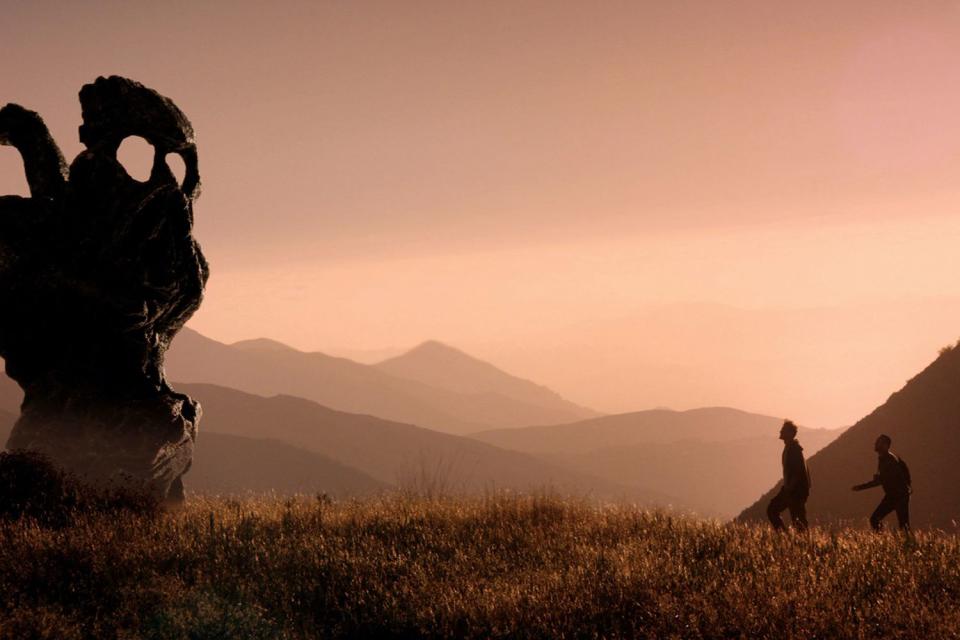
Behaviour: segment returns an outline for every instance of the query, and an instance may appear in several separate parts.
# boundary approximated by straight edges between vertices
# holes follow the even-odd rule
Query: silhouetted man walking
[[[810,491],[810,481],[801,445],[796,441],[797,427],[792,421],[788,420],[782,424],[779,437],[785,442],[782,455],[783,477],[783,484],[781,489],[768,505],[767,515],[775,530],[781,530],[786,528],[780,515],[785,509],[789,510],[793,526],[800,532],[808,527],[805,505]]]
[[[882,521],[891,511],[895,511],[900,529],[905,531],[909,531],[909,501],[912,490],[909,470],[903,461],[889,451],[892,441],[888,435],[879,435],[875,442],[874,449],[878,454],[878,472],[872,481],[854,486],[853,491],[859,491],[878,486],[882,486],[884,490],[884,497],[870,517],[870,524],[875,531],[880,531],[882,527]]]

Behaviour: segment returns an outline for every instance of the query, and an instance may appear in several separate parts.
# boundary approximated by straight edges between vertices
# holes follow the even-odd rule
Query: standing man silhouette
[[[875,441],[874,449],[878,454],[878,471],[873,480],[853,487],[852,491],[859,491],[882,485],[884,492],[884,497],[870,517],[871,527],[876,531],[880,531],[882,527],[882,521],[891,511],[895,511],[900,529],[909,532],[909,502],[912,491],[909,469],[902,460],[889,451],[892,441],[889,436],[881,434]]]
[[[808,527],[805,504],[809,495],[810,481],[802,448],[796,439],[797,427],[792,421],[786,420],[781,427],[779,438],[785,442],[782,456],[783,484],[778,494],[772,499],[767,508],[767,515],[775,530],[783,530],[785,526],[780,515],[785,509],[789,510],[793,526],[799,531],[804,531]]]

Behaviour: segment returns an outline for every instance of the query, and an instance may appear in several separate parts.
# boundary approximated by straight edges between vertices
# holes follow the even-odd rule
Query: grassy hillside
[[[882,496],[882,489],[852,493],[850,486],[872,479],[877,467],[877,458],[872,446],[878,434],[885,433],[893,438],[892,451],[907,461],[911,470],[914,491],[911,501],[911,521],[916,526],[934,526],[956,531],[960,516],[960,440],[960,347],[943,350],[937,359],[885,402],[809,460],[813,486],[807,508],[808,514],[814,521],[845,520],[864,524]],[[764,508],[778,487],[773,487],[740,516],[746,520],[764,520]]]
[[[0,524],[0,638],[314,638],[321,637],[530,638],[559,637],[654,638],[874,638],[955,637],[960,624],[960,538],[923,532],[910,542],[893,535],[816,531],[807,536],[775,535],[768,528],[692,521],[624,508],[596,508],[549,498],[496,496],[476,501],[430,501],[396,498],[365,502],[191,502],[183,512],[153,516],[83,517],[67,530],[46,530],[24,521]]]

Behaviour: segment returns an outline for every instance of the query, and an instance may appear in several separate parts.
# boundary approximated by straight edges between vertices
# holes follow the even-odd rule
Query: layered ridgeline
[[[653,506],[664,506],[676,502],[673,498],[632,486],[624,486],[518,452],[503,449],[467,438],[374,417],[337,411],[302,398],[280,395],[268,398],[214,385],[177,384],[201,400],[204,412],[193,467],[185,477],[187,492],[240,494],[247,492],[275,491],[280,494],[321,492],[341,496],[362,496],[397,489],[422,493],[480,493],[505,489],[528,492],[545,491],[610,500],[627,500]],[[5,439],[19,410],[20,388],[5,376],[0,376],[0,437]]]
[[[960,348],[954,347],[943,351],[935,361],[888,399],[886,403],[861,420],[808,461],[813,484],[807,507],[808,515],[813,522],[845,521],[865,525],[868,517],[882,497],[882,488],[852,493],[851,486],[871,479],[877,468],[877,458],[872,445],[879,434],[887,434],[893,439],[892,452],[906,460],[911,471],[914,492],[911,502],[911,518],[914,526],[931,526],[955,530],[960,520]],[[779,486],[775,486],[738,517],[744,521],[763,520],[766,505]]]
[[[676,496],[675,506],[709,516],[733,517],[755,498],[758,487],[774,482],[781,473],[780,452],[783,444],[777,439],[782,419],[726,408],[706,408],[680,412],[662,409],[607,416],[570,424],[487,431],[472,435],[479,440],[502,447],[534,454],[580,472],[596,475],[614,483],[640,487]],[[836,438],[840,431],[800,428],[799,439],[809,455]]]
[[[177,381],[211,383],[265,396],[287,394],[308,399],[340,411],[373,415],[389,420],[414,424],[435,430],[460,434],[491,428],[569,422],[597,415],[594,411],[573,404],[544,388],[505,373],[453,349],[430,343],[404,356],[376,365],[367,365],[318,353],[305,353],[271,340],[249,340],[229,345],[217,342],[185,328],[177,337],[167,355],[166,366],[168,377]]]
[[[196,393],[204,408],[203,430],[198,441],[198,451],[205,446],[204,434],[210,432],[248,439],[273,439],[306,451],[324,455],[372,478],[386,487],[415,490],[420,493],[442,492],[473,493],[505,489],[525,491],[550,490],[577,496],[630,500],[652,505],[667,505],[671,498],[633,486],[622,486],[588,474],[570,470],[527,454],[506,450],[471,439],[367,415],[351,414],[331,409],[305,399],[283,395],[267,398],[209,384],[181,384],[190,393]],[[188,490],[196,482],[203,483],[205,473],[200,459],[186,479]]]

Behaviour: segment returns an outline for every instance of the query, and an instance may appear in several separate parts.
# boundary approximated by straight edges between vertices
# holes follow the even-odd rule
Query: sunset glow
[[[960,189],[960,11],[950,3],[814,2],[786,5],[758,2],[712,3],[554,3],[175,3],[176,9],[106,2],[83,6],[14,3],[0,28],[1,103],[16,102],[41,113],[68,159],[79,153],[77,88],[99,75],[122,74],[139,80],[176,100],[197,130],[204,192],[196,207],[196,234],[213,266],[205,303],[189,326],[223,343],[260,336],[331,354],[406,349],[429,338],[444,341],[602,412],[725,405],[787,417],[812,427],[843,427],[870,411],[960,335]],[[11,147],[0,147],[0,193],[26,194],[19,157]]]

